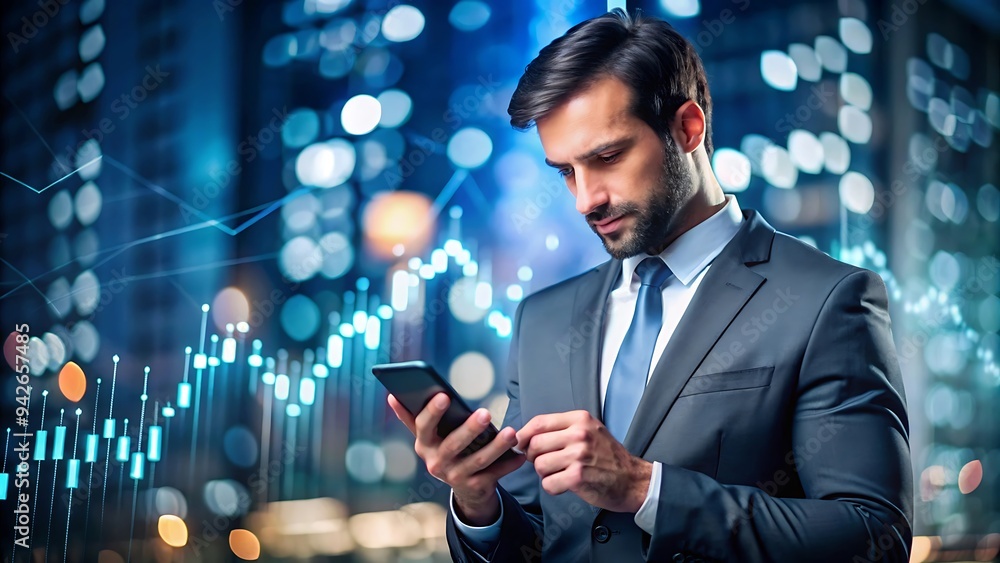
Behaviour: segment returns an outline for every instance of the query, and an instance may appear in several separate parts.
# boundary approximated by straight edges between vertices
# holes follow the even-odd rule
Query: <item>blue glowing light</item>
[[[337,368],[341,367],[343,363],[344,340],[341,335],[334,334],[329,337],[327,349],[327,362],[330,367]]]
[[[162,427],[157,425],[149,426],[148,433],[148,445],[147,454],[149,462],[157,462],[161,460],[162,446]]]
[[[300,380],[299,399],[303,405],[310,405],[314,404],[316,387],[315,380],[308,377],[304,377]]]
[[[289,397],[290,385],[290,381],[288,376],[284,374],[277,374],[274,387],[275,397],[278,400],[287,400]]]

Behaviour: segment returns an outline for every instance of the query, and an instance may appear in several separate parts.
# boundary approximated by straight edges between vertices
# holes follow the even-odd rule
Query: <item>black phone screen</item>
[[[399,401],[414,417],[421,412],[435,395],[442,392],[448,395],[450,399],[449,407],[442,417],[437,429],[438,434],[442,439],[463,424],[473,412],[451,385],[430,366],[421,361],[374,365],[372,371],[375,376]],[[460,454],[464,457],[478,450],[490,442],[498,433],[497,427],[491,424]],[[500,459],[518,454],[509,449]]]

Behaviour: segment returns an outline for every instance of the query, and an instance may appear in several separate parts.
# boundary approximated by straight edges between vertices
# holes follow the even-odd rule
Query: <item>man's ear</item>
[[[671,125],[671,135],[681,151],[685,153],[691,153],[703,144],[706,130],[705,116],[701,107],[694,100],[688,100],[677,109]]]

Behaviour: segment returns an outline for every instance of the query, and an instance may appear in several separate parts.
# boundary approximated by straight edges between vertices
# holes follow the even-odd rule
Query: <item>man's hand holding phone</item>
[[[392,395],[388,395],[388,403],[400,420],[416,437],[415,452],[425,463],[430,474],[452,487],[457,511],[465,523],[474,526],[484,526],[495,522],[500,512],[499,502],[496,490],[498,479],[522,466],[526,458],[521,454],[497,462],[504,453],[517,444],[516,431],[510,427],[503,428],[490,442],[468,456],[462,457],[461,453],[492,423],[488,410],[481,408],[473,412],[462,425],[443,438],[438,435],[438,426],[451,401],[446,393],[437,393],[421,412],[414,416]]]

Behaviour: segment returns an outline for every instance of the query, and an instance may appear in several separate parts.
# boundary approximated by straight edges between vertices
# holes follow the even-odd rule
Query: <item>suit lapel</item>
[[[774,231],[755,211],[749,210],[744,213],[746,220],[738,233],[714,261],[677,326],[653,372],[638,406],[623,444],[633,455],[642,456],[681,391],[716,342],[747,302],[766,279],[746,266],[768,260]]]
[[[602,420],[599,395],[599,361],[608,294],[616,281],[621,277],[621,260],[611,260],[599,266],[587,274],[588,278],[580,283],[574,297],[571,328],[578,332],[579,338],[571,338],[570,375],[575,404],[588,411],[598,420]]]

